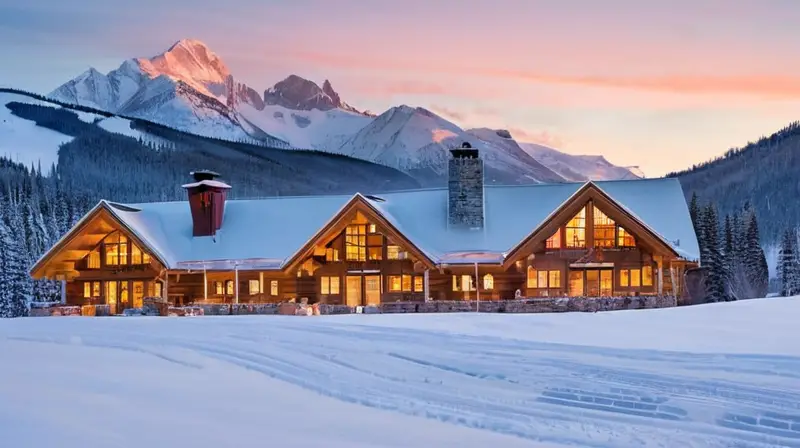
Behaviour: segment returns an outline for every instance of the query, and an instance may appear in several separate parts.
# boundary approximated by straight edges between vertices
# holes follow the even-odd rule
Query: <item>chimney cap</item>
[[[198,170],[190,172],[190,175],[193,176],[194,180],[198,182],[205,180],[212,180],[220,176],[220,174],[216,172],[209,170],[201,169],[203,170]]]
[[[472,148],[471,143],[464,141],[460,147],[451,149],[450,152],[454,158],[479,158],[479,153],[477,149]]]

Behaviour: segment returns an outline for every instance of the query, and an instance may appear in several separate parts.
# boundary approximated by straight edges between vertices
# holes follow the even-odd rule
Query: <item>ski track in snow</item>
[[[76,344],[140,352],[192,369],[205,368],[196,362],[197,354],[243,368],[347,402],[515,436],[535,441],[591,447],[674,446],[800,447],[800,357],[760,355],[724,355],[603,348],[460,335],[427,330],[376,327],[299,319],[281,319],[216,322],[213,332],[203,332],[202,319],[191,322],[181,331],[167,335],[131,330],[65,335],[56,332],[26,332],[24,336],[9,335],[7,339],[71,345]]]

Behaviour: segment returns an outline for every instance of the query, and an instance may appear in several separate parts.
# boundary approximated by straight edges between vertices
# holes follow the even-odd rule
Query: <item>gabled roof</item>
[[[193,237],[191,216],[188,201],[133,204],[108,203],[109,210],[172,269],[203,264],[225,266],[233,263],[258,269],[282,268],[347,206],[357,198],[367,204],[418,249],[425,257],[438,264],[481,263],[502,263],[506,255],[546,221],[551,214],[587,184],[575,183],[516,186],[485,186],[485,225],[482,230],[462,230],[447,228],[447,188],[393,192],[377,196],[341,195],[293,197],[227,201],[222,227],[214,237]],[[592,183],[684,259],[697,260],[699,249],[682,189],[677,179],[646,179],[625,181],[604,181]]]

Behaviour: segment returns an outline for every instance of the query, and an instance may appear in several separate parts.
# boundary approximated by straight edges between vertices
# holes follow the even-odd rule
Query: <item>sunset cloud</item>
[[[793,99],[800,98],[800,76],[783,75],[766,73],[745,75],[735,73],[718,75],[686,74],[668,74],[656,76],[634,76],[623,73],[616,75],[566,75],[544,71],[503,69],[459,63],[447,59],[444,64],[435,64],[418,61],[406,60],[401,57],[385,58],[376,58],[362,55],[357,57],[346,55],[305,51],[287,52],[286,57],[340,69],[388,71],[414,73],[431,73],[451,75],[456,74],[487,79],[506,80],[510,79],[535,84],[566,85],[601,88],[667,92],[686,94],[723,94],[752,95],[772,98]],[[439,93],[445,93],[443,88],[439,88]],[[402,89],[402,84],[396,87]]]
[[[794,76],[763,75],[747,76],[728,75],[724,76],[670,75],[651,77],[635,77],[622,75],[616,76],[562,76],[516,71],[504,71],[490,70],[484,72],[490,76],[505,77],[546,84],[560,84],[622,89],[630,89],[671,92],[687,94],[704,94],[708,93],[719,94],[743,94],[782,98],[800,98],[800,77]]]

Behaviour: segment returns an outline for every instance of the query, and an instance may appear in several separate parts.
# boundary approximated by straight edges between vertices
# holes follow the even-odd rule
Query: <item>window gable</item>
[[[151,263],[152,259],[151,255],[121,231],[115,230],[104,237],[84,258],[84,265],[86,269],[99,269],[102,267],[114,267],[132,265],[147,265]]]

